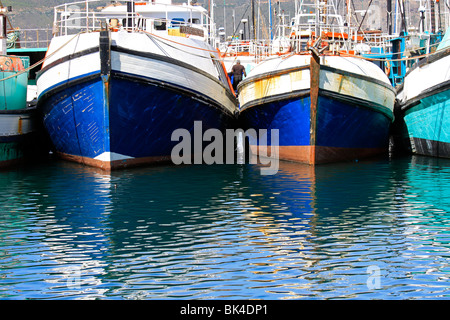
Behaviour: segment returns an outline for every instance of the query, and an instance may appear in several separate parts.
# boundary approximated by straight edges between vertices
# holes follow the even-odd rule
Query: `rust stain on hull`
[[[278,159],[282,160],[291,161],[312,165],[349,161],[367,158],[387,153],[387,149],[383,148],[344,148],[334,147],[312,146],[280,146]],[[252,154],[265,154],[271,147],[251,145],[250,147]]]
[[[18,123],[18,134],[22,134],[23,133],[23,129],[22,118],[19,118]]]
[[[310,146],[315,146],[316,142],[317,118],[317,114],[319,94],[320,74],[320,57],[312,52],[310,62],[310,78],[311,76],[310,85],[310,97],[311,101],[310,112]],[[311,148],[309,157],[310,159],[310,163],[315,163],[315,155],[314,148],[310,147]]]

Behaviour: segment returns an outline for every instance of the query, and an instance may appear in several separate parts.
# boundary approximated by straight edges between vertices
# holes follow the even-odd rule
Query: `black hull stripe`
[[[384,87],[385,88],[389,90],[393,93],[395,94],[395,89],[389,84],[380,80],[372,78],[368,76],[350,72],[331,67],[330,66],[320,65],[320,69],[323,70],[328,71],[346,76],[355,78],[374,83]]]
[[[343,101],[343,102],[354,105],[355,107],[368,109],[374,111],[381,113],[392,121],[394,118],[393,111],[386,107],[368,100],[366,100],[352,96],[339,94],[331,91],[320,89],[319,92],[319,96],[325,96],[335,100]]]
[[[114,52],[122,53],[131,55],[160,61],[165,62],[169,64],[177,65],[181,67],[202,75],[202,76],[206,77],[220,85],[226,89],[226,92],[229,98],[234,97],[229,88],[228,88],[219,80],[208,73],[192,65],[176,59],[169,57],[149,52],[145,52],[137,51],[113,45],[111,49]]]
[[[240,113],[242,113],[247,110],[251,108],[259,106],[263,104],[272,103],[278,101],[282,101],[291,99],[296,98],[305,97],[309,96],[311,90],[307,89],[303,89],[305,90],[300,90],[292,92],[287,93],[283,93],[270,96],[263,98],[256,99],[243,105],[241,108]]]
[[[40,70],[36,75],[36,80],[44,73],[50,69],[58,65],[74,59],[98,52],[99,52],[99,47],[94,47],[92,48],[87,49],[65,56],[60,58],[47,65]]]
[[[28,114],[32,114],[37,113],[37,109],[36,106],[31,106],[33,107],[28,107],[24,109],[12,110],[0,110],[0,115],[5,114],[5,115],[9,115],[12,114],[12,115],[16,114],[21,115]]]
[[[38,132],[27,132],[29,133],[12,135],[4,136],[0,136],[0,143],[11,143],[15,142],[19,143],[28,142],[29,138],[34,136],[38,134]]]
[[[154,85],[161,87],[180,93],[191,96],[195,99],[207,104],[226,113],[228,116],[232,117],[236,116],[232,112],[209,98],[191,90],[153,79],[122,73],[117,72],[113,70],[111,72],[111,76],[121,79],[125,79],[130,81],[134,81],[147,84]],[[38,102],[39,108],[41,108],[43,103],[51,96],[68,88],[76,85],[97,79],[101,78],[100,72],[92,74],[72,80],[66,81],[46,91],[43,95],[39,97]]]
[[[421,59],[418,63],[414,64],[412,68],[406,72],[404,79],[412,72],[416,69],[427,65],[446,57],[450,54],[450,48],[448,48],[442,50],[435,54]],[[396,90],[398,92],[402,91],[404,88],[404,81],[399,85]]]
[[[400,106],[402,111],[405,111],[417,105],[421,102],[420,100],[427,98],[431,96],[445,91],[450,90],[450,80],[447,81],[434,86],[427,89],[417,96],[409,100],[405,103],[401,104],[400,102]]]
[[[450,143],[439,141],[426,139],[416,138],[409,138],[413,140],[412,142],[414,149],[413,153],[428,156],[446,158],[450,158]]]
[[[272,71],[264,73],[249,77],[246,78],[239,83],[238,88],[242,87],[251,82],[269,78],[277,76],[279,76],[293,72],[296,72],[304,70],[309,70],[309,65],[305,65],[305,66],[296,67]]]
[[[67,80],[56,85],[48,89],[38,97],[38,107],[39,109],[43,102],[53,95],[70,87],[96,79],[101,77],[100,71],[84,76],[82,76],[72,80]]]
[[[385,107],[369,101],[354,97],[345,95],[338,94],[327,90],[319,89],[319,96],[322,96],[341,101],[356,106],[354,107],[369,109],[373,111],[381,113],[392,121],[393,121],[393,112],[389,111],[389,109]],[[307,97],[310,93],[310,89],[305,89],[293,92],[280,94],[268,97],[255,100],[244,105],[241,109],[240,114],[251,108],[259,106],[263,104],[272,103],[277,101],[281,101],[290,99],[294,98]]]
[[[450,48],[445,48],[447,49],[443,49],[432,55],[426,56],[428,57],[423,58],[417,63],[406,73],[405,77],[409,74],[414,70],[418,68],[420,68],[426,65],[434,62],[446,57],[450,54]]]
[[[151,59],[165,62],[170,64],[177,65],[183,68],[193,71],[206,77],[223,87],[226,91],[227,96],[231,99],[235,97],[234,96],[229,88],[220,81],[208,73],[200,69],[182,61],[172,58],[153,53],[147,52],[143,52],[132,50],[125,48],[113,45],[110,49],[114,52],[123,53],[127,54]],[[91,54],[99,52],[99,47],[95,47],[77,52],[63,57],[56,60],[43,68],[37,73],[36,78],[37,79],[45,73],[45,72],[58,65],[69,61],[75,59]]]
[[[395,89],[389,84],[380,80],[372,78],[369,76],[359,74],[342,70],[332,67],[324,65],[320,65],[320,69],[323,70],[328,71],[346,76],[355,78],[363,80],[374,83],[380,85],[389,90],[395,94]],[[242,87],[251,82],[268,78],[279,76],[293,72],[304,70],[309,70],[309,63],[308,65],[299,67],[285,69],[273,71],[268,72],[251,77],[247,78],[240,83],[238,87]]]

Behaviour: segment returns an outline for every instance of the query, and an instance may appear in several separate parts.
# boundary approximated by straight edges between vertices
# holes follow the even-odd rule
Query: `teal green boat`
[[[397,100],[401,109],[402,116],[407,133],[411,151],[414,154],[445,158],[450,158],[450,33],[449,29],[446,33],[436,52],[423,59],[410,71],[405,76],[403,85],[398,88],[397,96]]]
[[[27,97],[28,75],[24,66],[25,58],[5,55],[0,55],[0,168],[8,167],[25,161],[34,157],[36,152],[39,121],[39,117],[36,107],[27,103]]]

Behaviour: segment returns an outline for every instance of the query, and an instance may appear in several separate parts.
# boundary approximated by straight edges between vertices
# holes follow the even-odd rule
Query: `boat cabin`
[[[55,8],[55,28],[60,35],[71,34],[85,30],[90,31],[94,31],[98,30],[105,25],[113,32],[123,31],[134,32],[146,32],[165,35],[197,37],[205,41],[208,36],[209,20],[206,9],[192,2],[189,4],[172,4],[171,0],[150,0],[148,1],[126,1],[122,3],[118,1],[114,1],[105,6],[95,6],[95,1],[86,1],[62,5]]]

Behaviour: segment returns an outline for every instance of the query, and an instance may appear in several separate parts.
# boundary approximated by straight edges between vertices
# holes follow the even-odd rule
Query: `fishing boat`
[[[57,33],[52,39],[47,54],[47,58],[37,77],[38,107],[42,108],[44,125],[52,141],[56,154],[65,159],[108,170],[166,161],[170,161],[172,149],[179,141],[172,141],[172,133],[177,129],[194,130],[194,122],[201,121],[203,131],[212,128],[224,130],[234,121],[237,108],[237,102],[217,50],[212,44],[214,27],[208,16],[207,10],[195,3],[175,5],[169,0],[150,1],[128,1],[124,4],[113,2],[103,5],[104,1],[80,1],[55,7],[55,22],[54,29]]]
[[[443,39],[434,53],[428,55],[417,63],[405,76],[403,85],[398,87],[397,92],[397,100],[406,130],[410,145],[410,151],[414,154],[437,157],[450,158],[450,74],[449,70],[450,66],[450,31],[447,30]]]
[[[298,7],[293,29],[291,53],[275,58],[267,59],[257,65],[239,85],[240,119],[244,128],[267,129],[269,133],[274,129],[279,131],[278,159],[296,161],[312,165],[333,162],[355,160],[388,152],[389,146],[389,132],[393,119],[395,92],[386,75],[379,67],[372,63],[354,55],[352,43],[359,39],[357,35],[336,11],[333,1],[324,2],[315,1],[312,14],[309,8],[304,12],[304,0]],[[256,139],[249,134],[248,143],[252,153],[267,154],[271,139],[264,137]]]
[[[36,107],[27,103],[28,73],[24,66],[28,61],[28,57],[19,57],[6,54],[6,8],[0,6],[0,38],[1,42],[0,55],[0,168],[3,168],[22,163],[37,156],[36,151],[38,139],[39,117]]]

